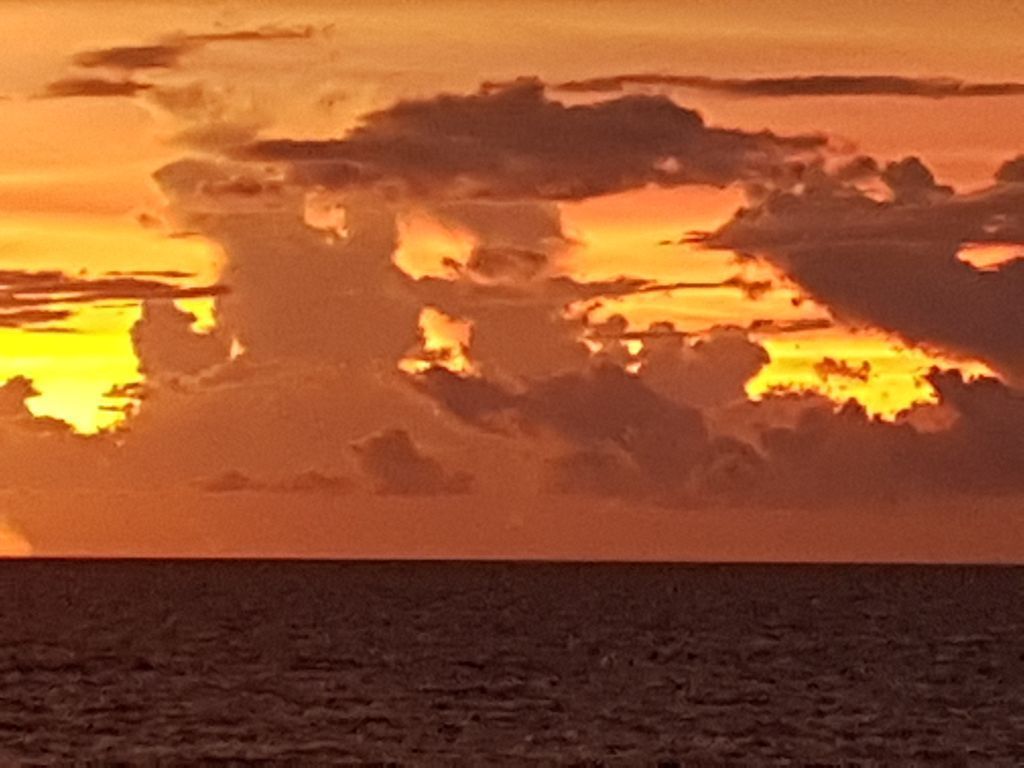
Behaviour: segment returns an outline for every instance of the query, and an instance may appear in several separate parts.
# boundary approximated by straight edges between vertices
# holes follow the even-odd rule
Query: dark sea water
[[[384,564],[253,562],[104,562],[26,561],[0,564],[0,763],[128,762],[285,761],[297,764],[378,761],[420,765],[567,764],[800,765],[1024,765],[1024,569],[971,567]]]

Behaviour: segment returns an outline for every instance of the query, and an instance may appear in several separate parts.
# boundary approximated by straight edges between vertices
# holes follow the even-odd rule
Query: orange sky
[[[336,142],[404,99],[433,104],[441,92],[468,99],[483,84],[533,76],[550,85],[543,99],[588,110],[621,100],[664,98],[739,136],[821,136],[827,174],[860,154],[876,158],[877,178],[854,190],[886,205],[885,164],[913,155],[962,198],[990,187],[997,167],[1021,153],[1024,94],[938,99],[904,95],[747,97],[664,85],[594,93],[561,93],[555,84],[639,72],[739,79],[843,75],[1011,84],[1024,72],[1024,9],[1015,3],[734,3],[586,3],[294,3],[10,2],[0,4],[0,115],[0,296],[0,380],[6,380],[0,438],[13,458],[0,515],[0,553],[384,555],[839,559],[1019,559],[1024,553],[1003,534],[1022,491],[998,478],[963,482],[963,503],[989,509],[966,537],[955,504],[945,506],[934,533],[922,480],[893,481],[893,497],[831,495],[819,505],[837,507],[832,522],[811,522],[802,493],[727,492],[723,498],[661,484],[636,450],[636,424],[591,444],[530,398],[543,380],[612,363],[672,407],[696,408],[707,424],[747,441],[754,425],[796,429],[793,415],[774,416],[776,404],[803,399],[811,410],[852,399],[893,432],[956,421],[930,372],[933,367],[1019,386],[1014,362],[998,344],[950,342],[930,319],[906,326],[828,298],[781,253],[745,254],[686,238],[726,226],[740,207],[762,205],[748,176],[715,184],[638,182],[594,194],[473,201],[440,186],[414,190],[394,163],[441,162],[426,150],[388,160],[391,179],[356,189],[301,176],[322,166],[252,156],[260,139]],[[614,453],[642,476],[590,521],[590,497],[579,488],[553,493],[549,474],[565,460]],[[456,406],[417,382],[439,367],[500,392],[502,414],[482,427],[469,394]],[[1012,235],[993,247],[971,247],[965,234],[957,240],[961,259],[994,274],[1024,251]],[[131,46],[175,49],[157,65],[86,66],[80,54]],[[526,171],[483,136],[481,164],[517,183]],[[865,513],[860,507],[908,501],[916,516],[905,525]],[[922,478],[954,453],[954,434],[922,449]],[[58,88],[96,88],[96,82],[137,88],[135,95],[66,96]],[[276,518],[295,504],[306,510],[301,535]],[[784,161],[746,171],[779,185]],[[670,351],[651,330],[682,335]],[[771,445],[750,443],[771,467]],[[1005,336],[1020,335],[1010,308]],[[663,353],[679,356],[662,375]],[[199,521],[186,508],[209,510]]]

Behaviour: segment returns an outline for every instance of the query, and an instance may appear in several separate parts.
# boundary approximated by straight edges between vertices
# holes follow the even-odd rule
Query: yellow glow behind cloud
[[[18,375],[29,377],[40,394],[26,403],[36,416],[47,416],[66,421],[81,433],[92,433],[115,426],[126,418],[122,409],[133,402],[128,398],[107,396],[112,387],[138,382],[141,377],[129,332],[139,316],[139,301],[114,300],[87,304],[54,305],[75,312],[68,320],[47,325],[49,329],[36,332],[14,328],[0,328],[0,379],[5,380]],[[10,216],[0,218],[0,266],[5,269],[56,270],[72,275],[103,276],[106,272],[171,271],[196,273],[178,284],[199,286],[217,282],[223,258],[217,247],[199,238],[172,238],[158,231],[144,229],[127,217]],[[196,330],[209,330],[215,323],[212,298],[181,300],[181,306],[196,315]]]
[[[994,375],[982,362],[956,361],[905,345],[880,332],[846,331],[838,328],[759,339],[772,360],[746,385],[747,394],[753,399],[759,399],[774,391],[804,391],[818,393],[838,403],[853,399],[862,404],[869,413],[890,419],[913,406],[936,402],[936,393],[924,377],[933,366],[943,369],[958,368],[968,376]],[[856,368],[867,362],[871,371],[864,381],[855,378],[840,376],[824,377],[815,369],[826,357]]]

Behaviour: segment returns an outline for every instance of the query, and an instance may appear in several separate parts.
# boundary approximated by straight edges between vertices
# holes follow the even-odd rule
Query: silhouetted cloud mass
[[[663,97],[636,95],[591,104],[567,105],[548,98],[540,81],[526,79],[466,95],[443,95],[427,99],[402,101],[389,108],[370,114],[344,138],[329,140],[276,139],[253,143],[242,154],[248,159],[288,163],[295,181],[339,188],[372,185],[397,186],[410,194],[427,197],[581,199],[655,184],[665,186],[704,184],[720,186],[761,176],[785,160],[814,153],[824,148],[825,138],[816,135],[782,136],[766,131],[755,133],[706,126],[700,114]]]
[[[365,438],[352,444],[352,449],[362,470],[372,482],[376,492],[384,495],[423,496],[464,493],[469,491],[473,479],[464,472],[447,470],[435,459],[425,455],[413,442],[408,432],[402,429],[388,429]]]
[[[982,359],[1018,382],[1024,377],[1024,258],[1015,258],[991,268],[977,268],[957,257],[967,244],[1024,245],[1024,184],[1017,181],[1014,161],[1003,166],[996,185],[962,195],[936,183],[930,171],[914,157],[881,168],[880,180],[890,188],[890,199],[879,199],[846,182],[826,178],[799,191],[772,193],[762,202],[739,211],[732,220],[702,240],[708,244],[762,257],[779,267],[809,295],[832,309],[841,318],[891,331],[911,343],[941,348],[953,354]]]
[[[811,397],[792,426],[764,427],[753,442],[712,431],[701,411],[679,402],[674,403],[651,390],[643,379],[606,366],[585,373],[535,382],[516,392],[477,378],[464,378],[438,368],[415,376],[414,385],[462,421],[489,432],[553,437],[560,450],[547,462],[552,490],[651,499],[667,505],[802,506],[817,508],[868,501],[900,501],[957,495],[994,496],[1024,492],[1024,394],[990,378],[967,382],[958,372],[932,372],[928,377],[940,396],[937,407],[951,410],[954,421],[950,428],[922,432],[905,418],[894,423],[873,418],[852,400],[836,413]],[[754,410],[771,410],[775,397],[747,406]]]

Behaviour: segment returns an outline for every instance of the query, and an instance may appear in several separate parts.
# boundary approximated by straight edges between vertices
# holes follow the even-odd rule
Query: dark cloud
[[[515,247],[529,250],[544,251],[566,245],[570,241],[563,229],[558,206],[554,203],[535,201],[458,200],[438,203],[431,206],[430,213],[443,223],[468,230],[487,247]]]
[[[191,48],[179,43],[130,46],[120,46],[84,51],[74,55],[71,61],[77,66],[84,68],[105,68],[129,71],[144,69],[163,69],[177,67],[182,56]]]
[[[138,70],[176,68],[186,54],[210,44],[238,42],[265,42],[287,40],[300,40],[312,38],[317,31],[311,26],[291,27],[267,26],[256,29],[207,33],[171,35],[159,43],[142,45],[118,46],[83,51],[74,55],[71,63],[86,69],[101,68],[130,72]]]
[[[572,242],[563,230],[560,213],[556,204],[544,201],[457,200],[434,204],[429,208],[430,215],[446,226],[470,233],[477,243],[467,264],[448,263],[449,268],[475,282],[514,284],[524,284],[550,275],[553,264]]]
[[[0,270],[0,327],[52,332],[66,332],[71,330],[58,324],[70,319],[75,314],[71,308],[75,305],[125,300],[174,299],[221,295],[226,289],[222,286],[186,287],[151,278],[177,279],[186,275],[181,273],[111,274],[96,278],[69,275],[56,271]]]
[[[825,318],[817,319],[801,319],[789,321],[783,321],[762,318],[753,321],[748,327],[749,332],[767,335],[781,335],[793,333],[801,333],[809,331],[824,330],[836,327],[833,321]]]
[[[415,386],[466,423],[491,432],[553,437],[562,450],[546,462],[548,487],[555,491],[651,500],[673,506],[708,505],[828,508],[848,504],[1016,494],[1024,490],[1024,394],[990,378],[966,382],[958,372],[932,372],[928,378],[940,396],[938,408],[950,410],[952,422],[938,429],[920,429],[907,413],[895,423],[872,418],[853,400],[836,412],[818,397],[783,395],[744,405],[743,426],[762,425],[744,439],[713,431],[702,412],[656,394],[640,376],[632,376],[610,366],[585,373],[542,381],[518,391],[437,369],[416,375]],[[789,415],[790,426],[774,426],[776,400]]]
[[[285,494],[337,495],[350,492],[353,487],[352,481],[344,477],[320,472],[316,470],[307,470],[275,482],[266,482],[257,480],[238,470],[228,470],[220,474],[199,480],[196,484],[200,489],[212,493],[233,493],[245,491],[261,491]]]
[[[352,444],[352,448],[362,470],[374,484],[375,491],[380,494],[410,496],[456,494],[468,492],[472,482],[471,477],[463,472],[446,470],[437,460],[423,454],[405,430],[390,429],[372,435]]]
[[[154,84],[125,79],[119,80],[109,80],[101,78],[81,77],[71,77],[48,83],[42,95],[45,98],[107,97],[132,97],[148,91],[154,88]]]
[[[604,297],[627,295],[646,285],[647,281],[626,279],[581,283],[567,277],[540,275],[532,279],[480,283],[478,273],[467,270],[456,280],[423,279],[415,283],[414,290],[424,303],[437,307],[449,315],[471,321],[473,328],[473,359],[489,370],[513,377],[533,377],[585,367],[589,354],[581,341],[588,321],[585,313],[571,319],[566,316],[567,308],[577,303]]]
[[[280,180],[268,179],[253,175],[238,174],[222,180],[213,180],[200,186],[199,191],[203,194],[215,197],[222,196],[257,197],[264,195],[280,195],[283,190]]]
[[[176,270],[142,270],[120,271],[115,270],[104,273],[108,277],[130,277],[153,278],[176,279],[185,279],[194,277],[195,273]]]
[[[0,311],[0,327],[9,328],[23,328],[27,330],[44,324],[64,321],[71,317],[72,312],[68,310],[26,309],[11,311]]]
[[[716,328],[693,340],[665,333],[646,338],[640,356],[642,380],[653,390],[670,400],[696,407],[705,408],[746,399],[745,385],[771,360],[762,346],[750,340],[745,331],[735,328]]]
[[[174,38],[188,44],[203,44],[233,42],[261,42],[312,39],[317,33],[318,29],[310,25],[290,26],[266,25],[255,29],[234,30],[208,33],[197,33],[181,35]]]
[[[957,258],[965,244],[1024,244],[1024,185],[1004,182],[973,193],[957,194],[935,182],[930,172],[915,158],[886,166],[880,177],[893,191],[890,200],[880,200],[852,185],[834,181],[768,197],[761,203],[740,211],[731,221],[704,239],[707,244],[765,258],[778,267],[814,299],[828,306],[838,318],[857,324],[868,324],[894,333],[911,343],[941,348],[953,354],[982,359],[1016,380],[1024,376],[1024,258],[981,270]]]
[[[651,390],[638,378],[610,365],[601,365],[585,372],[564,374],[531,382],[517,390],[507,389],[496,383],[474,378],[462,378],[442,369],[432,369],[413,377],[413,385],[467,423],[487,431],[550,435],[572,452],[616,456],[633,470],[672,486],[684,485],[689,472],[708,448],[709,439],[702,417],[697,410],[671,402]],[[605,458],[598,463],[606,463],[617,459]]]
[[[0,312],[11,309],[122,300],[179,299],[217,296],[228,292],[224,285],[197,286],[182,286],[146,277],[131,275],[117,275],[93,278],[81,276],[72,276],[56,271],[0,270]]]
[[[779,136],[770,132],[750,133],[707,126],[700,115],[663,97],[635,95],[597,103],[571,106],[549,99],[540,81],[524,79],[500,88],[486,89],[470,95],[443,95],[430,99],[402,101],[387,109],[370,114],[344,138],[332,140],[270,140],[254,143],[242,154],[249,159],[288,163],[296,181],[335,187],[374,184],[397,185],[410,194],[430,197],[487,198],[581,199],[654,184],[665,186],[688,184],[723,185],[758,177],[784,160],[821,150],[826,141],[820,136]]]
[[[930,169],[917,157],[909,157],[887,165],[880,174],[881,179],[891,191],[894,203],[899,204],[925,204],[939,201],[954,194],[953,187],[939,185]]]
[[[996,176],[997,181],[1005,183],[1024,183],[1024,154],[1004,163],[998,170]]]
[[[632,86],[674,87],[690,90],[711,92],[740,97],[812,97],[835,96],[895,96],[937,99],[975,97],[1024,96],[1024,82],[975,83],[955,78],[923,78],[894,75],[822,75],[757,78],[721,78],[697,75],[681,75],[641,73],[582,79],[557,84],[554,88],[565,92],[596,93],[620,92]]]
[[[548,259],[545,254],[530,250],[511,247],[476,247],[464,268],[476,278],[498,282],[505,281],[515,283],[519,283],[531,280],[539,276],[548,264]]]
[[[702,411],[688,404],[686,396],[667,397],[651,388],[642,375],[632,375],[613,365],[599,364],[588,370],[530,382],[514,390],[479,378],[463,378],[437,368],[415,375],[413,385],[467,424],[491,433],[533,437],[539,454],[557,452],[546,464],[548,488],[555,491],[620,496],[634,500],[646,499],[673,506],[753,503],[756,491],[764,485],[765,462],[753,445],[731,437],[712,433]]]
[[[229,493],[261,490],[264,486],[238,470],[229,470],[215,476],[200,480],[197,484],[202,490],[212,493]]]
[[[763,491],[768,501],[823,507],[850,500],[900,501],[941,497],[951,494],[974,496],[1013,494],[1024,490],[1024,393],[1010,389],[993,378],[966,382],[958,372],[932,372],[928,378],[937,391],[942,406],[952,409],[956,420],[946,429],[922,432],[907,423],[890,423],[870,418],[852,402],[835,414],[817,410],[807,411],[795,427],[767,431],[761,438],[772,481]]]

